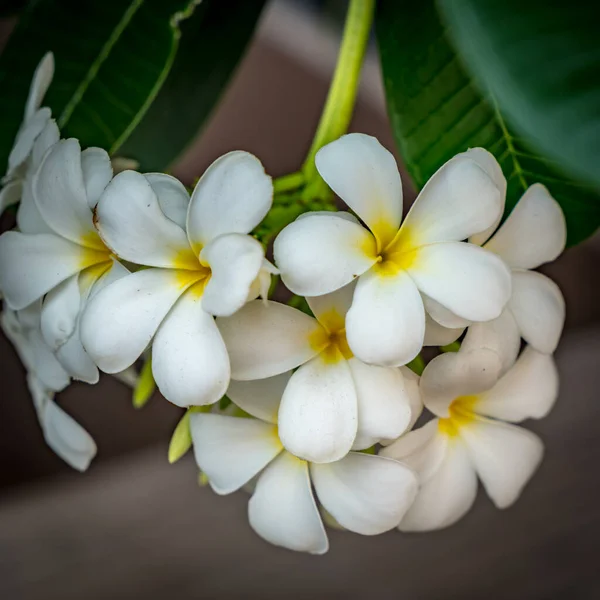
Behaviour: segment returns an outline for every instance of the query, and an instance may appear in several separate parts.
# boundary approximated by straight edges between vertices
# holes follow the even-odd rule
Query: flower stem
[[[375,0],[350,0],[338,60],[325,104],[313,141],[302,168],[307,185],[307,193],[313,198],[329,199],[333,195],[318,174],[315,164],[315,156],[320,148],[341,136],[347,131],[352,115],[356,99],[361,69],[373,20]]]

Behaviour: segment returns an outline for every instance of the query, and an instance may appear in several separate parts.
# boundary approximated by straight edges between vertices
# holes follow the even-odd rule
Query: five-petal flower
[[[262,537],[273,544],[294,550],[322,554],[328,550],[328,541],[312,490],[312,485],[320,502],[342,527],[364,535],[380,534],[398,525],[417,493],[416,478],[410,469],[396,461],[373,455],[351,452],[338,461],[325,464],[308,463],[285,450],[278,436],[277,419],[279,401],[288,384],[289,374],[282,374],[275,377],[251,382],[232,382],[227,395],[241,408],[254,418],[243,418],[219,414],[191,413],[190,424],[196,461],[216,493],[227,494],[236,491],[256,477],[256,482],[248,510],[250,525]]]
[[[292,454],[315,463],[338,461],[352,449],[366,449],[382,439],[395,439],[410,426],[413,414],[421,412],[419,400],[411,391],[408,369],[368,365],[354,357],[346,340],[346,314],[352,300],[354,285],[350,284],[330,294],[306,299],[316,319],[288,306],[273,302],[251,302],[232,317],[217,320],[229,351],[233,379],[250,380],[270,377],[297,367],[284,391],[279,412],[279,435],[283,444]]]
[[[105,288],[89,302],[82,320],[82,342],[98,366],[108,373],[119,372],[131,365],[151,342],[153,375],[159,388],[168,400],[180,406],[211,404],[223,396],[229,383],[230,369],[227,351],[213,317],[233,314],[253,295],[254,283],[264,266],[264,251],[260,243],[248,234],[266,215],[272,203],[272,183],[257,158],[245,152],[231,152],[213,163],[198,182],[190,200],[184,186],[172,177],[156,174],[144,175],[131,171],[124,171],[116,176],[101,197],[95,212],[95,224],[103,240],[120,258],[146,267]]]
[[[503,361],[496,353],[487,349],[444,354],[431,361],[425,369],[421,378],[420,387],[424,404],[437,418],[401,437],[381,451],[381,455],[394,458],[413,468],[419,476],[420,488],[415,501],[400,525],[401,531],[422,531],[443,528],[456,522],[469,510],[476,496],[478,475],[490,497],[498,508],[506,508],[515,501],[541,461],[543,450],[542,442],[535,434],[511,424],[530,418],[541,418],[549,412],[557,398],[558,378],[552,357],[527,347],[514,365],[498,380]]]
[[[307,215],[286,227],[275,240],[274,251],[276,263],[286,286],[296,294],[316,296],[332,292],[359,277],[352,304],[347,316],[347,334],[349,346],[357,357],[368,363],[392,366],[405,364],[415,357],[423,345],[425,321],[422,293],[468,321],[484,321],[498,317],[510,296],[510,274],[503,262],[492,253],[462,241],[497,221],[502,210],[501,191],[495,183],[495,174],[499,167],[491,154],[479,147],[458,155],[441,167],[425,186],[402,224],[402,190],[400,176],[393,156],[374,138],[361,134],[349,134],[324,147],[317,153],[316,164],[320,174],[330,186],[363,221],[368,230],[346,213]]]

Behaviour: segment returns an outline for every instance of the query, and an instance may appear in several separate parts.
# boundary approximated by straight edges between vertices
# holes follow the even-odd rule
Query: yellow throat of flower
[[[334,309],[330,310],[319,316],[317,329],[310,335],[309,342],[312,348],[319,353],[322,360],[329,364],[337,363],[341,360],[347,360],[353,357],[353,353],[350,349],[346,338],[345,319],[339,312]]]
[[[445,418],[440,418],[438,425],[439,431],[451,437],[457,437],[460,433],[460,429],[474,421],[476,417],[473,411],[473,408],[478,398],[475,394],[470,396],[461,396],[454,399],[449,408],[449,417]]]

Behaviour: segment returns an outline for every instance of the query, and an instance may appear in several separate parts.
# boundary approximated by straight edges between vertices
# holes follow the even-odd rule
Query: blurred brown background
[[[316,598],[497,599],[600,599],[600,584],[596,574],[600,543],[600,485],[598,481],[600,454],[600,289],[597,281],[600,241],[597,237],[567,252],[545,271],[559,283],[567,300],[567,327],[556,357],[561,375],[561,398],[548,419],[530,425],[546,441],[546,460],[516,506],[498,512],[481,491],[473,511],[461,522],[447,530],[429,534],[400,535],[394,532],[373,539],[332,531],[330,553],[323,558],[305,556],[268,546],[249,529],[246,516],[247,496],[242,492],[223,498],[197,485],[195,467],[190,456],[172,467],[166,462],[167,443],[181,412],[157,394],[141,412],[132,408],[129,388],[105,375],[98,386],[75,384],[60,396],[59,402],[93,434],[100,451],[87,474],[74,473],[45,446],[25,384],[23,370],[9,342],[0,337],[0,598],[8,600],[208,598]],[[337,30],[317,14],[280,0],[270,3],[248,53],[209,124],[173,170],[185,183],[190,183],[219,155],[235,148],[257,153],[273,177],[299,168],[322,107],[339,40]],[[376,135],[389,149],[394,149],[385,111],[376,54],[367,59],[359,101],[351,129]],[[405,175],[405,196],[410,202],[415,196]],[[11,24],[0,22],[0,40]]]

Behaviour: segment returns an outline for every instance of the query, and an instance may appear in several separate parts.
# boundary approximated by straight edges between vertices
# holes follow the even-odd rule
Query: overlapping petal
[[[231,233],[214,238],[201,252],[200,257],[202,264],[210,266],[211,272],[211,277],[205,288],[202,300],[202,307],[207,313],[217,316],[224,317],[231,316],[245,304],[253,282],[258,275],[263,263],[264,251],[260,243],[251,236],[237,233]]]
[[[75,138],[58,141],[46,154],[32,181],[34,199],[44,220],[57,234],[77,244],[102,251],[104,247],[95,229],[92,220],[92,212],[88,203],[82,167],[81,150],[79,143]]]
[[[86,249],[54,234],[26,234],[10,231],[0,235],[0,286],[9,305],[15,309],[21,309],[35,301],[63,281],[86,267],[107,260],[107,255],[103,252],[98,252]]]
[[[424,404],[431,412],[440,417],[448,417],[450,404],[458,397],[476,394],[489,389],[497,382],[502,365],[500,357],[493,351],[486,349],[480,349],[469,352],[454,352],[443,354],[433,359],[426,367],[421,377],[420,384]]]
[[[541,462],[543,451],[543,445],[540,439],[533,433],[520,427],[486,419],[479,418],[474,422],[461,429],[461,437],[468,447],[470,459],[489,496],[498,508],[506,508],[514,502]]]
[[[25,120],[27,120],[36,113],[40,106],[54,75],[54,57],[52,52],[47,52],[42,58],[34,73],[30,87],[25,110]]]
[[[120,372],[131,365],[142,354],[166,315],[189,284],[184,278],[178,278],[183,272],[159,269],[147,269],[126,276],[98,292],[88,303],[82,317],[81,326],[81,338],[83,345],[94,361],[104,371],[110,373]]]
[[[528,188],[504,223],[489,241],[485,244],[485,248],[499,255],[511,268],[534,269],[545,263],[556,259],[564,250],[566,242],[566,224],[564,215],[560,206],[552,197],[545,186],[537,183]]]
[[[381,276],[374,270],[361,277],[356,286],[353,303],[346,317],[346,327],[348,343],[354,354],[365,363],[393,366],[406,364],[418,354],[422,347],[425,329],[425,314],[420,294],[411,278],[403,270],[394,275]]]
[[[187,214],[190,198],[186,188],[180,181],[171,175],[160,173],[146,173],[144,175],[152,187],[158,199],[159,204],[162,211],[166,216],[185,230],[186,226]]]
[[[213,239],[222,234],[231,233],[247,234],[262,221],[272,204],[273,187],[271,178],[266,174],[260,161],[254,155],[241,151],[235,151],[222,156],[210,165],[197,184],[192,195],[187,216],[187,231],[191,245],[197,253]]]
[[[458,316],[473,321],[485,321],[498,317],[505,306],[511,294],[511,281],[510,272],[502,260],[493,254],[471,244],[456,242],[432,244],[421,248],[417,251],[418,257],[407,270],[421,292],[438,302]]]
[[[286,386],[291,376],[291,371],[269,378],[251,381],[231,381],[227,390],[227,396],[238,406],[251,415],[268,423],[276,423],[278,416],[279,406]]]
[[[293,374],[285,389],[281,402],[278,419],[280,439],[287,450],[296,456],[317,463],[336,461],[346,455],[352,447],[357,431],[357,401],[356,390],[348,362],[342,359],[331,363],[322,356],[317,356],[301,367]]]
[[[513,270],[512,275],[512,295],[509,302],[509,307],[523,338],[536,349],[541,352],[549,354],[553,353],[558,344],[565,320],[565,303],[561,292],[557,285],[545,275],[536,272]]]
[[[358,405],[358,427],[356,437],[353,444],[353,449],[358,450],[368,448],[383,439],[394,439],[400,436],[409,426],[411,419],[411,404],[408,390],[405,385],[404,378],[400,370],[396,368],[383,367],[365,364],[353,357],[348,362],[354,383]]]
[[[86,194],[87,202],[90,209],[95,207],[102,193],[112,178],[113,174],[113,170],[110,158],[106,151],[97,147],[91,147],[81,152],[81,167]]]
[[[190,429],[193,442],[195,459],[199,467],[207,476],[214,491],[219,494],[228,494],[237,490],[247,483],[281,452],[282,448],[275,431],[273,425],[254,419],[239,418],[213,414],[194,413],[190,414]]]
[[[230,369],[227,350],[213,317],[202,309],[202,297],[195,292],[197,288],[193,287],[181,296],[159,327],[152,344],[152,371],[158,387],[166,399],[179,406],[204,405],[214,403],[224,395],[228,387],[230,376]]]
[[[319,214],[308,216],[297,220],[283,229],[274,242],[274,257],[284,283],[294,293],[307,296],[318,296],[332,292],[346,285],[369,269],[376,261],[376,242],[372,234],[359,224],[336,216]]]
[[[294,457],[287,452],[283,453],[271,463],[260,476],[248,507],[249,523],[256,533],[272,544],[293,550],[308,552],[312,554],[322,554],[328,551],[328,542],[324,527],[312,493],[308,467],[307,463]]]
[[[352,133],[341,137],[320,149],[315,158],[315,164],[320,174],[329,186],[366,224],[376,237],[380,248],[385,247],[393,238],[398,230],[402,216],[402,187],[400,175],[393,155],[374,137],[358,133]]]
[[[346,529],[365,535],[377,535],[397,526],[414,500],[417,492],[417,479],[410,469],[398,462],[384,457],[352,452],[337,462],[326,464],[311,464],[310,469],[317,496],[327,511]]]
[[[432,176],[423,189],[406,217],[399,234],[404,250],[438,242],[460,241],[487,228],[497,220],[503,209],[503,195],[493,178],[473,157],[473,153],[486,153],[482,148],[459,154],[447,162]],[[496,160],[490,155],[489,160]]]
[[[116,176],[106,188],[97,206],[95,214],[96,225],[104,242],[121,258],[136,263],[151,266],[173,268],[199,269],[198,259],[189,246],[184,230],[162,212],[157,196],[148,180],[142,175],[133,171],[124,171]]]
[[[534,418],[538,419],[546,416],[554,405],[558,395],[558,372],[553,358],[549,355],[543,354],[528,346],[523,352],[515,364],[491,389],[480,394],[475,407],[476,413],[511,422],[519,422],[528,418]]]
[[[77,325],[81,306],[81,297],[78,280],[80,275],[76,274],[65,280],[50,291],[45,297],[41,313],[41,330],[45,340],[52,349],[56,350],[71,337]]]
[[[290,370],[306,362],[316,355],[321,349],[313,346],[310,341],[312,335],[322,329],[315,319],[294,308],[274,302],[251,301],[231,317],[216,319],[229,353],[232,378],[240,380],[260,379],[270,377]]]

